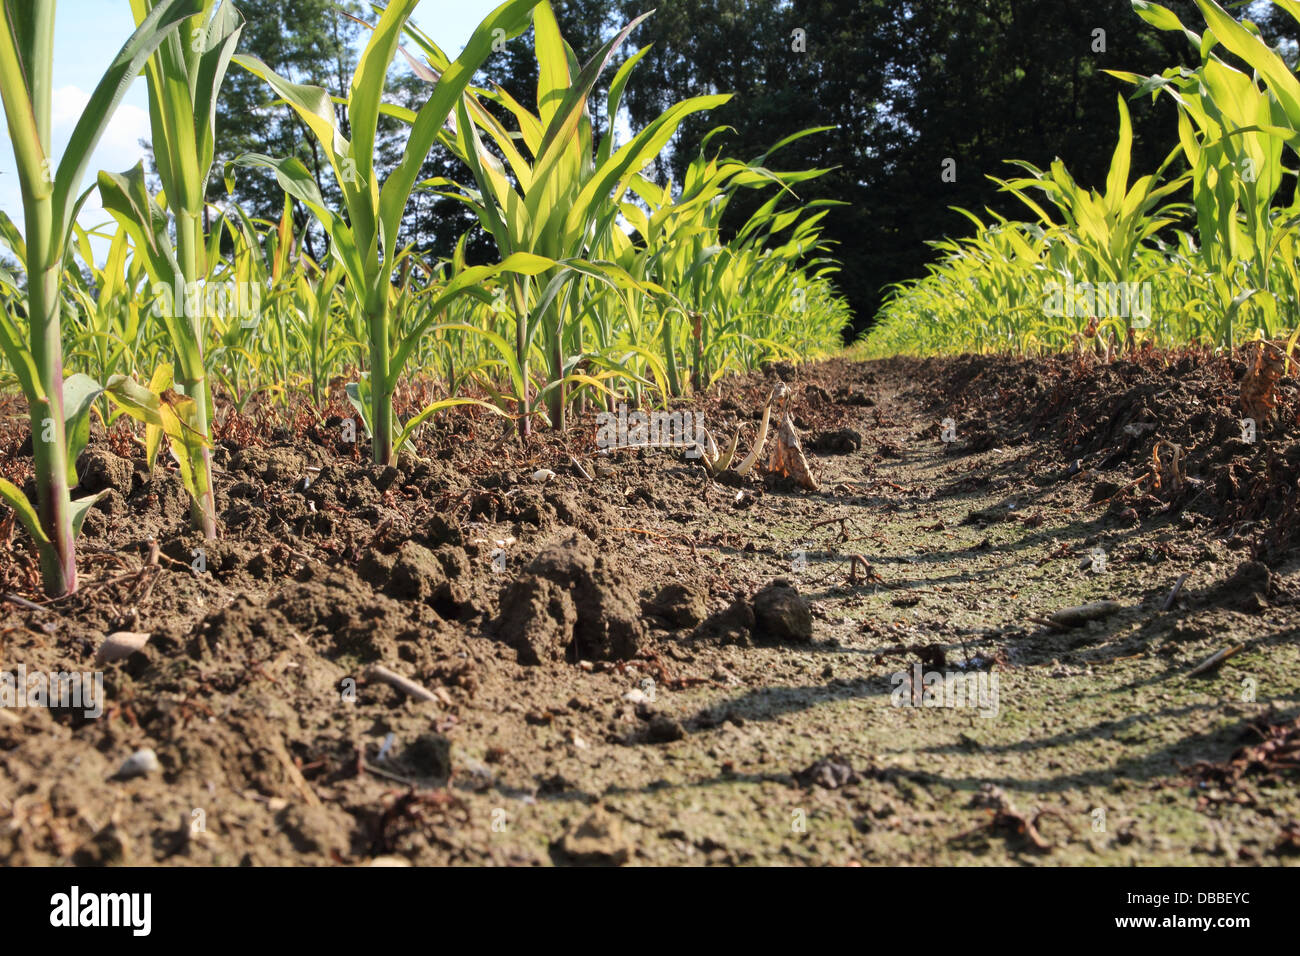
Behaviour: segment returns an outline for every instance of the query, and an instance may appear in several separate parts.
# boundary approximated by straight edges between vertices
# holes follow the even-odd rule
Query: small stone
[[[648,730],[648,740],[652,743],[667,743],[681,740],[685,735],[685,730],[680,722],[665,715],[657,715],[651,720]]]
[[[403,762],[423,777],[447,777],[451,774],[452,760],[451,754],[452,744],[448,738],[440,734],[426,733],[416,738],[403,752]]]
[[[120,631],[109,635],[98,649],[95,660],[95,664],[105,664],[125,658],[138,651],[143,649],[149,640],[151,635],[147,633]]]
[[[114,779],[124,780],[147,775],[161,770],[161,765],[154,751],[148,747],[134,752],[120,767],[114,775]]]
[[[1076,607],[1067,608],[1056,611],[1048,618],[1056,625],[1067,627],[1080,627],[1092,621],[1098,621],[1114,614],[1123,609],[1124,605],[1118,602],[1109,600],[1103,600]]]

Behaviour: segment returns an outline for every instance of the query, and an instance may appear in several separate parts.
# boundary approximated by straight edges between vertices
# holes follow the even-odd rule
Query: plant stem
[[[30,415],[39,519],[52,547],[39,549],[46,594],[58,598],[77,590],[75,541],[72,529],[63,397],[63,361],[60,322],[59,283],[64,247],[57,231],[63,226],[55,223],[51,176],[53,168],[47,158],[42,184],[23,177],[27,250],[29,329],[31,351],[41,389],[48,400],[31,404]],[[33,44],[24,70],[38,142],[43,154],[48,157],[51,138],[52,62],[55,2],[37,4],[31,15]]]
[[[663,317],[662,342],[662,347],[665,357],[665,365],[670,393],[673,398],[681,397],[682,391],[676,362],[671,313],[665,313]]]
[[[562,337],[558,315],[555,324],[553,341],[551,343],[551,380],[553,384],[549,397],[549,415],[552,428],[563,431],[566,423],[566,386],[564,382],[564,357]]]
[[[520,417],[518,424],[519,433],[523,437],[528,437],[531,433],[531,405],[529,393],[529,372],[527,330],[526,292],[524,288],[525,279],[517,278],[512,281],[512,290],[515,303],[516,325],[516,354],[521,374]]]
[[[385,281],[384,285],[370,303],[368,322],[370,331],[372,445],[372,459],[377,464],[385,465],[394,464],[392,399],[395,383],[390,381],[390,357],[388,292]]]
[[[197,494],[191,505],[192,521],[207,539],[216,539],[215,504],[211,468],[209,416],[210,397],[203,356],[205,297],[198,297],[197,308],[190,310],[186,300],[183,318],[189,330],[189,340],[180,351],[181,383],[187,397],[193,400],[195,409],[192,427],[204,440],[204,444],[195,449],[187,443],[187,449],[177,449],[183,453],[194,450],[189,456]],[[180,208],[176,213],[177,252],[183,279],[187,289],[194,288],[200,273],[200,257],[203,250],[201,222],[198,214]]]
[[[71,519],[63,398],[63,367],[59,317],[58,266],[43,263],[29,274],[34,277],[29,285],[31,346],[42,389],[49,401],[32,404],[30,411],[34,462],[37,479],[38,515],[53,548],[41,548],[41,564],[46,593],[54,598],[75,592],[77,586],[74,538]],[[34,217],[28,217],[28,236],[40,235],[32,230],[32,218],[43,218],[48,226],[50,209],[48,202],[37,202]],[[46,238],[42,237],[29,246],[29,263],[43,256]]]

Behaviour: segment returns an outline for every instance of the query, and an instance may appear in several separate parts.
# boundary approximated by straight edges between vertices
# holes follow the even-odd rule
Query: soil
[[[1071,357],[1025,361],[987,357],[773,366],[694,404],[722,443],[742,424],[744,454],[775,376],[785,379],[819,491],[773,475],[713,479],[681,451],[625,449],[598,456],[591,413],[566,434],[519,439],[479,410],[444,414],[394,468],[370,467],[365,444],[343,442],[346,410],[221,409],[216,457],[222,538],[207,543],[186,530],[187,499],[173,470],[147,471],[125,425],[97,431],[79,466],[85,490],[112,489],[85,522],[78,594],[45,602],[22,530],[0,522],[0,671],[103,671],[106,710],[96,719],[75,708],[0,708],[0,861],[6,864],[544,864],[1290,864],[1300,858],[1300,797],[1295,756],[1300,698],[1300,432],[1295,380],[1283,378],[1272,415],[1246,441],[1238,400],[1247,360],[1193,351],[1144,353],[1106,365]],[[21,406],[4,402],[0,473],[20,484],[30,479]],[[985,696],[929,707],[932,671]],[[150,635],[142,648],[97,665],[106,637],[121,631]]]

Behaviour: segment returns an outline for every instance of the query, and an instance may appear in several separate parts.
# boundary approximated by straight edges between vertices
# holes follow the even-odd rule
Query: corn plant
[[[77,307],[70,317],[74,323],[64,326],[71,339],[69,356],[73,362],[83,365],[97,381],[105,381],[114,374],[132,374],[150,345],[150,336],[145,326],[149,305],[138,292],[143,280],[143,266],[140,257],[131,255],[129,237],[124,229],[118,228],[108,235],[99,230],[89,231],[74,223],[75,251],[89,276],[89,283],[80,269],[71,266],[64,271],[66,294]],[[93,260],[91,235],[109,239],[109,248],[102,267]]]
[[[215,151],[215,120],[217,97],[242,28],[242,18],[228,1],[205,0],[200,10],[161,42],[146,66],[154,157],[168,207],[174,218],[175,243],[173,248],[163,211],[145,191],[141,166],[125,174],[100,173],[99,186],[105,208],[129,231],[148,264],[150,277],[161,288],[167,327],[180,373],[179,390],[193,402],[186,403],[186,433],[194,436],[174,451],[189,456],[182,469],[192,498],[192,515],[195,526],[208,538],[216,537],[216,521],[211,472],[209,423],[212,402],[204,360],[204,311],[207,297],[194,294],[207,274],[203,220],[206,193]],[[130,0],[136,24],[144,23],[156,6],[155,0]]]
[[[597,144],[587,107],[593,88],[614,53],[645,16],[633,20],[608,41],[579,70],[573,52],[561,36],[549,1],[534,8],[535,54],[539,63],[536,114],[499,89],[493,94],[466,92],[457,108],[456,136],[444,138],[473,173],[477,191],[450,191],[474,210],[506,260],[523,255],[540,256],[557,264],[536,275],[516,274],[509,284],[516,325],[513,346],[506,354],[526,432],[532,408],[529,353],[536,342],[545,357],[547,378],[539,395],[547,400],[551,425],[564,428],[568,385],[598,383],[576,371],[582,356],[578,277],[627,289],[637,287],[629,274],[612,263],[595,263],[589,258],[615,226],[620,201],[639,172],[660,153],[687,115],[727,103],[729,95],[697,96],[672,106],[621,147],[614,149],[615,120],[627,81],[645,49],[626,59],[611,82],[607,107],[607,135]],[[426,55],[428,66],[411,60],[418,73],[430,81],[446,82],[447,58],[431,40],[413,28],[408,32]],[[514,118],[518,132],[509,131],[483,103],[489,97]],[[510,174],[482,140],[481,128],[508,162]]]
[[[1184,187],[1187,175],[1164,179],[1164,173],[1180,153],[1175,148],[1155,173],[1140,177],[1129,187],[1133,135],[1130,112],[1122,97],[1118,99],[1120,121],[1119,138],[1108,173],[1105,192],[1081,188],[1058,158],[1046,172],[1024,161],[1013,161],[1031,174],[1027,177],[1010,180],[993,179],[1031,208],[1046,227],[1054,225],[1052,218],[1029,194],[1029,190],[1041,191],[1061,214],[1064,228],[1081,255],[1074,258],[1080,273],[1065,276],[1068,282],[1083,281],[1094,285],[1126,286],[1150,279],[1137,254],[1142,245],[1179,218],[1184,209],[1178,204],[1161,204],[1164,199]],[[1125,313],[1125,333],[1131,329],[1133,316]]]
[[[341,190],[345,207],[341,215],[327,208],[312,178],[300,161],[252,154],[237,159],[238,164],[272,168],[283,188],[309,209],[329,237],[331,253],[343,268],[352,300],[365,321],[369,362],[369,421],[372,432],[372,455],[375,463],[392,463],[398,445],[391,398],[406,361],[426,328],[416,327],[400,340],[393,341],[391,315],[393,292],[391,280],[398,254],[398,234],[401,218],[425,158],[473,75],[502,36],[519,36],[527,26],[527,15],[540,0],[510,0],[493,11],[476,29],[459,58],[446,65],[429,99],[413,118],[403,157],[381,187],[372,160],[386,74],[397,51],[402,31],[419,0],[395,0],[383,9],[363,52],[345,101],[351,140],[340,130],[330,93],[322,88],[291,83],[254,57],[237,54],[233,61],[262,79],[300,116],[326,157]],[[460,274],[439,293],[439,306],[503,271],[540,272],[550,264],[535,257],[517,255],[494,267],[475,267]]]
[[[1137,13],[1157,28],[1183,32],[1201,54],[1203,64],[1195,70],[1173,69],[1149,78],[1121,72],[1115,75],[1139,85],[1139,92],[1166,93],[1178,103],[1180,144],[1191,169],[1202,270],[1193,279],[1205,304],[1219,319],[1216,337],[1225,346],[1233,345],[1239,316],[1249,308],[1269,335],[1279,323],[1279,305],[1295,320],[1294,257],[1278,254],[1294,242],[1292,214],[1273,208],[1285,172],[1282,159],[1284,144],[1293,137],[1300,111],[1287,112],[1286,99],[1300,93],[1300,85],[1280,58],[1252,33],[1213,3],[1199,4],[1212,28],[1203,37],[1184,26],[1173,12],[1157,4],[1134,3]],[[1234,67],[1214,52],[1220,43],[1253,68],[1253,76]],[[1300,8],[1284,2],[1283,7],[1295,16]]]
[[[76,590],[75,538],[94,497],[72,501],[69,490],[77,485],[75,462],[88,437],[90,408],[101,389],[88,375],[74,375],[64,380],[60,285],[75,217],[85,196],[78,191],[93,152],[129,85],[159,44],[202,7],[200,0],[163,0],[143,18],[98,84],[73,131],[69,144],[56,167],[51,152],[51,102],[55,3],[4,0],[0,17],[0,91],[13,144],[24,207],[25,229],[19,254],[26,267],[28,287],[25,305],[28,328],[25,339],[8,314],[0,325],[0,345],[16,374],[30,408],[37,495],[35,506],[11,483],[0,481],[0,491],[36,542],[46,591],[56,597]]]
[[[644,248],[654,263],[650,274],[672,303],[664,324],[662,341],[674,395],[682,393],[676,352],[688,344],[690,354],[681,361],[691,366],[691,379],[696,388],[705,388],[726,372],[750,369],[769,357],[794,355],[777,331],[778,327],[809,342],[808,356],[832,346],[847,317],[842,312],[832,319],[819,298],[828,273],[820,270],[827,262],[815,256],[822,247],[817,226],[827,207],[840,204],[824,200],[790,209],[780,207],[793,185],[821,174],[821,170],[777,174],[759,165],[767,156],[748,162],[710,160],[703,153],[688,167],[680,198],[673,199],[671,186],[661,188],[642,180],[633,186],[648,213],[626,203],[622,212],[644,240]],[[782,191],[759,207],[728,242],[721,240],[721,222],[729,202],[739,188],[760,188],[776,184]],[[821,130],[811,129],[786,139],[786,143]],[[784,242],[777,241],[787,229],[791,233]]]

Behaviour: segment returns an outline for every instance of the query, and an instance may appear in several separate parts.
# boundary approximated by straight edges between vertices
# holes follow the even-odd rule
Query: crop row
[[[1142,343],[1174,345],[1198,341],[1228,348],[1248,338],[1285,339],[1288,352],[1294,349],[1300,316],[1300,203],[1282,201],[1295,181],[1284,160],[1300,154],[1300,81],[1280,53],[1266,45],[1251,22],[1238,22],[1213,0],[1195,0],[1208,25],[1198,35],[1163,5],[1134,0],[1135,11],[1156,29],[1183,32],[1201,60],[1196,68],[1173,68],[1152,77],[1111,71],[1136,89],[1135,96],[1169,97],[1178,108],[1179,143],[1155,172],[1134,179],[1130,166],[1133,132],[1127,103],[1119,99],[1119,135],[1104,191],[1080,186],[1059,158],[1046,170],[1018,161],[1021,177],[994,180],[1033,214],[1026,222],[965,212],[976,227],[974,235],[932,243],[942,255],[923,278],[894,285],[869,342],[873,353],[990,351],[1035,352],[1077,347],[1088,338],[1110,350]],[[1272,0],[1299,21],[1297,0]],[[1191,202],[1173,201],[1189,192]]]
[[[338,376],[359,370],[344,386],[370,438],[374,462],[389,464],[433,414],[471,402],[514,421],[522,435],[540,423],[562,429],[575,402],[606,407],[625,399],[662,404],[770,359],[809,357],[833,349],[850,316],[830,279],[837,270],[819,230],[831,202],[800,202],[796,187],[823,171],[776,172],[764,156],[739,161],[702,148],[680,184],[658,185],[641,174],[668,147],[684,118],[726,103],[727,94],[687,98],[621,143],[615,138],[622,96],[645,49],[625,58],[609,85],[603,136],[596,136],[591,113],[597,80],[641,19],[629,23],[582,65],[561,36],[547,0],[508,0],[486,18],[454,60],[409,21],[419,0],[392,0],[376,13],[349,89],[340,93],[294,83],[239,48],[243,19],[229,0],[130,0],[137,27],[93,93],[61,159],[52,156],[50,136],[54,3],[4,0],[0,26],[0,84],[24,201],[24,228],[0,214],[0,237],[21,265],[0,273],[0,345],[7,374],[29,403],[35,479],[34,498],[0,478],[0,493],[32,536],[50,595],[76,590],[75,537],[96,496],[72,497],[91,419],[135,418],[149,464],[167,448],[193,500],[193,523],[209,538],[218,534],[210,456],[215,390],[240,407],[257,394],[283,400],[300,390],[322,405]],[[268,100],[294,109],[332,171],[343,201],[331,206],[301,160],[244,154],[219,171],[222,176],[273,175],[286,195],[280,222],[257,221],[232,202],[211,202],[216,107],[226,72],[234,66],[265,80]],[[450,261],[433,261],[398,243],[401,219],[416,190],[430,190],[467,204],[500,253],[493,265],[468,265],[462,240]],[[159,192],[152,191],[143,165],[84,184],[93,151],[133,78],[146,76]],[[522,36],[532,26],[538,69],[536,108],[525,107],[500,87],[477,87],[472,81],[499,43]],[[383,101],[386,77],[399,53],[428,84],[429,99],[414,112]],[[400,380],[436,376],[446,394],[404,423],[395,418],[393,397]],[[404,153],[392,170],[376,168],[375,146],[381,115],[398,120],[406,134]],[[293,225],[295,208],[305,208],[328,240],[328,256],[313,261]],[[465,171],[460,181],[420,179],[425,160],[437,146],[450,151]],[[762,192],[762,202],[739,228],[724,228],[724,214],[735,196]],[[94,188],[113,223],[87,231],[76,214]]]

